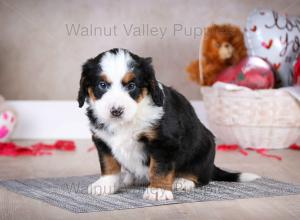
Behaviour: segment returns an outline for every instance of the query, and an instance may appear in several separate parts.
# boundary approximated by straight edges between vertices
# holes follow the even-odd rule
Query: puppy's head
[[[99,117],[106,122],[117,121],[130,121],[134,118],[139,106],[145,100],[150,100],[152,105],[162,106],[163,102],[163,94],[155,77],[154,69],[151,64],[151,58],[142,58],[124,49],[112,49],[86,61],[82,68],[82,71],[78,96],[79,107],[83,106],[86,99]]]

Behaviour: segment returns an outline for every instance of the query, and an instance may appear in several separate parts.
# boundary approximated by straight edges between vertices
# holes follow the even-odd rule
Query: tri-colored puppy
[[[143,58],[124,49],[114,49],[101,53],[96,57],[88,60],[83,66],[78,97],[79,106],[82,107],[86,100],[88,104],[87,113],[94,142],[98,151],[101,168],[101,178],[89,186],[89,193],[102,195],[115,193],[123,185],[128,186],[135,181],[144,180],[150,183],[144,194],[144,199],[157,200],[169,200],[173,199],[172,189],[190,191],[197,185],[203,185],[208,184],[210,180],[227,181],[250,181],[260,177],[254,174],[244,173],[230,173],[220,169],[214,165],[215,151],[215,143],[213,134],[203,126],[197,117],[190,103],[183,96],[173,89],[164,85],[156,80],[154,70],[151,64],[151,58]],[[121,168],[126,171],[126,175],[121,175]]]

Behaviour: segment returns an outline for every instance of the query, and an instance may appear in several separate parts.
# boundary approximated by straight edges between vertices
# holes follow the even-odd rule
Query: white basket
[[[221,143],[228,144],[237,144],[245,148],[250,147],[275,149],[286,148],[293,144],[300,143],[300,103],[286,91],[273,89],[263,90],[251,90],[229,91],[224,89],[209,87],[202,87],[204,105],[207,112],[209,127],[217,138]]]

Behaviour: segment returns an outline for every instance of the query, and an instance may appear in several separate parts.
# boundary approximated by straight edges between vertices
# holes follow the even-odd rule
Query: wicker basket
[[[219,141],[225,144],[237,144],[245,148],[249,147],[258,148],[271,148],[273,149],[286,148],[295,143],[300,143],[300,103],[286,91],[282,90],[251,90],[229,91],[224,89],[209,87],[202,87],[204,103],[207,114],[209,126]]]

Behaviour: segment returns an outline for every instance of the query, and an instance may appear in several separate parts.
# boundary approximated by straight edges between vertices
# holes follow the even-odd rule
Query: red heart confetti
[[[21,156],[34,156],[51,155],[53,154],[53,150],[68,151],[74,151],[76,150],[76,146],[74,142],[73,141],[59,140],[52,144],[37,143],[30,146],[24,146],[18,145],[12,142],[4,143],[0,143],[0,156],[14,156],[12,157]]]

